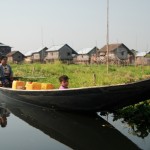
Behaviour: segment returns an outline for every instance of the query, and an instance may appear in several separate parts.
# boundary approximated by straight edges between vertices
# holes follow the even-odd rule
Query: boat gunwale
[[[45,92],[56,92],[61,91],[59,92],[66,91],[71,91],[86,90],[102,88],[113,87],[125,86],[137,84],[143,82],[150,81],[150,79],[144,79],[146,80],[141,80],[129,83],[116,84],[110,85],[95,86],[85,87],[74,88],[62,89],[56,89],[42,90],[29,90],[19,89],[15,89],[4,87],[0,87],[0,89],[9,91],[22,92],[42,92],[40,93]]]

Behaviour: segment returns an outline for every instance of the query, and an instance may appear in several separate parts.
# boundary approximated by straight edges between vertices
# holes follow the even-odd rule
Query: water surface
[[[50,110],[43,108],[35,107],[31,105],[18,103],[14,104],[9,104],[9,102],[6,106],[10,112],[10,114],[7,118],[7,123],[6,127],[0,127],[0,144],[2,150],[24,150],[28,149],[33,150],[69,150],[73,149],[78,150],[98,150],[102,149],[109,150],[135,150],[140,149],[136,145],[107,122],[96,114],[79,114],[63,112],[59,112]]]
[[[145,130],[144,128],[139,131],[138,132],[137,130],[136,128],[133,129],[128,123],[123,121],[123,117],[122,119],[119,119],[115,121],[112,120],[114,119],[113,114],[108,114],[108,116],[100,116],[103,118],[107,121],[112,125],[119,131],[124,135],[127,137],[133,142],[140,148],[144,150],[150,150],[150,135],[149,133],[150,131]],[[145,135],[144,137],[142,136],[141,135],[141,134]],[[136,131],[137,131],[136,133],[135,131]]]
[[[1,150],[40,150],[70,150],[72,149],[65,145],[45,134],[43,132],[36,128],[29,125],[29,124],[22,120],[17,117],[11,113],[9,117],[8,119],[7,117],[7,125],[5,128],[1,128],[0,126],[0,144]]]

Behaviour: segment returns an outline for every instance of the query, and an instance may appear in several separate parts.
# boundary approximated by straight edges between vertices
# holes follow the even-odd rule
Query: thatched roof
[[[128,48],[122,43],[119,43],[115,44],[109,44],[109,50],[110,52],[115,50],[121,46],[125,47],[129,52],[131,52],[129,48]],[[100,49],[100,52],[106,52],[107,50],[107,45],[106,45]]]

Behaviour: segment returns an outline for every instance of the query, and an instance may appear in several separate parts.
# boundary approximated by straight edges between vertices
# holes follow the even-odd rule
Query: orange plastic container
[[[50,83],[42,83],[41,85],[41,89],[44,90],[50,89],[54,89],[54,85]]]
[[[27,90],[41,90],[41,83],[35,82],[26,82],[26,87],[25,85],[26,89]]]
[[[21,81],[16,81],[14,80],[12,84],[12,89],[25,89],[25,83],[27,82]]]

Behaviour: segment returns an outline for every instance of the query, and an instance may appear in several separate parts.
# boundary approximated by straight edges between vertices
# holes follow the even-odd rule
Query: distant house
[[[96,47],[92,48],[88,48],[80,49],[82,50],[78,51],[78,54],[75,58],[75,62],[79,64],[82,63],[87,63],[85,64],[90,63],[92,62],[90,61],[94,61],[94,59],[96,56],[98,49],[99,48]]]
[[[11,47],[2,43],[0,43],[0,53],[3,55],[7,55],[10,51],[11,53]]]
[[[43,62],[46,55],[46,50],[49,48],[45,47],[41,47],[43,48],[40,48],[36,50],[29,51],[25,53],[25,62],[31,63],[34,62]]]
[[[149,58],[150,58],[150,50],[148,53],[147,51],[146,57]]]
[[[136,57],[136,54],[139,52],[137,50],[131,49],[131,51]]]
[[[17,51],[12,51],[6,55],[8,58],[9,63],[10,62],[17,63],[24,61],[24,57],[25,57],[21,52]]]
[[[144,52],[137,52],[136,55],[136,63],[135,61],[136,65],[150,65],[150,58],[148,53]]]
[[[37,51],[32,53],[32,56],[33,62],[43,62],[46,55],[46,50],[49,48],[46,47],[41,48],[37,49]]]
[[[120,44],[109,44],[108,49],[110,50],[108,51],[109,53],[107,56],[107,45],[106,45],[99,50],[98,52],[98,56],[97,61],[98,59],[99,63],[106,63],[107,57],[109,58],[109,63],[116,64],[133,64],[135,60],[135,57],[133,52],[126,46],[122,43],[118,43]]]
[[[24,54],[25,56],[24,61],[27,63],[32,63],[33,62],[32,57],[32,55],[33,51],[28,51]]]
[[[68,44],[62,44],[64,45],[59,45],[50,47],[46,52],[47,53],[45,59],[46,62],[53,62],[57,60],[59,60],[63,62],[72,62],[74,55],[77,55],[77,52],[72,49]]]

